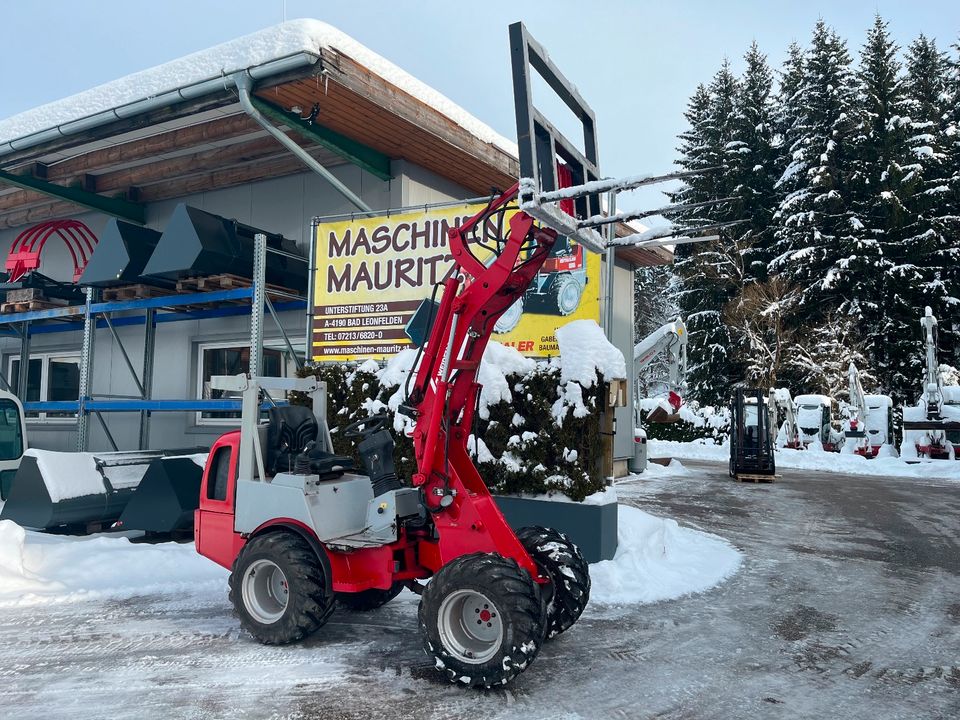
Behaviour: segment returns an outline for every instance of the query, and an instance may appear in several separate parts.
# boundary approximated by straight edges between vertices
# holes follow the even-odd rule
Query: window
[[[21,457],[23,453],[23,444],[21,420],[17,405],[11,399],[3,398],[0,402],[0,461],[13,460]]]
[[[79,397],[80,356],[67,354],[31,355],[27,371],[27,390],[23,401],[77,401]],[[37,419],[41,421],[71,419],[76,417],[76,412],[34,412],[25,413],[27,417]],[[9,368],[9,378],[12,391],[19,396],[20,364],[20,356],[15,356],[10,359]]]
[[[204,399],[224,399],[233,397],[240,398],[239,394],[214,389],[209,386],[211,377],[219,375],[235,375],[247,372],[249,367],[250,353],[249,346],[230,344],[204,344],[199,346],[198,369],[198,396]],[[264,347],[262,371],[265,376],[285,377],[292,375],[296,363],[284,346],[283,350],[277,347]],[[237,425],[235,421],[241,417],[240,411],[222,412],[201,411],[197,415],[197,424],[226,424]]]
[[[229,473],[231,457],[231,448],[227,447],[221,447],[212,458],[207,480],[207,497],[212,500],[223,501],[227,500],[227,494],[229,479]]]

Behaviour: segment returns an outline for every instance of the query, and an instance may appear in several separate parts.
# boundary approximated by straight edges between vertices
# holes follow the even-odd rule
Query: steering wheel
[[[390,419],[389,415],[385,413],[381,413],[373,416],[362,418],[350,424],[343,429],[342,437],[347,438],[364,438],[377,432],[385,427]]]

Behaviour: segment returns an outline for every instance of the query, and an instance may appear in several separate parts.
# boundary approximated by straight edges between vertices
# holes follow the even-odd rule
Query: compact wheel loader
[[[385,415],[364,418],[341,430],[344,437],[355,439],[363,470],[354,468],[352,458],[335,455],[326,421],[324,384],[316,380],[238,376],[212,378],[214,388],[243,393],[241,429],[225,434],[213,445],[205,471],[195,525],[195,545],[201,554],[230,569],[230,597],[242,626],[264,644],[294,643],[320,629],[334,611],[335,602],[364,611],[391,601],[405,586],[421,593],[419,620],[426,650],[452,681],[486,687],[507,683],[535,659],[544,641],[570,628],[583,612],[590,595],[589,567],[573,542],[557,530],[534,526],[515,533],[505,521],[468,454],[467,446],[480,386],[476,380],[481,358],[497,319],[524,293],[550,252],[558,234],[520,211],[512,217],[494,263],[483,263],[472,253],[470,235],[489,215],[500,211],[518,194],[516,186],[448,236],[455,267],[444,282],[407,401],[400,411],[415,420],[413,436],[418,471],[405,483],[396,476],[393,460],[394,442]],[[301,391],[312,395],[313,407],[279,406],[269,409],[269,423],[259,423],[263,392]]]

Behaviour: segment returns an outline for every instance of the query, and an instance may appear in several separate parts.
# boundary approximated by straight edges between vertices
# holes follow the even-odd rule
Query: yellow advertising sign
[[[396,214],[321,222],[316,226],[315,249],[316,270],[313,284],[312,357],[315,362],[384,359],[412,345],[404,330],[407,324],[423,300],[430,297],[434,285],[442,280],[452,264],[447,242],[448,228],[460,225],[485,207],[484,203],[428,207]],[[546,357],[558,353],[555,329],[575,319],[599,319],[600,256],[561,238],[526,294],[498,321],[494,339],[532,357]],[[503,218],[504,229],[511,213]]]

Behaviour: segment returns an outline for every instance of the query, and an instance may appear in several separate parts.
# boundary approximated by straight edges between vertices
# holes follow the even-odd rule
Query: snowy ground
[[[786,448],[776,449],[775,460],[778,469],[783,468],[884,477],[935,478],[960,482],[960,461],[928,460],[908,462],[898,457],[880,457],[869,459],[853,454],[827,452],[811,449],[798,450]],[[685,442],[665,441],[652,439],[648,441],[649,456],[653,458],[671,458],[701,460],[728,461],[730,456],[729,444],[716,445],[712,440]]]
[[[647,604],[593,604],[579,624],[546,647],[534,665],[506,690],[470,692],[442,681],[422,652],[415,620],[416,598],[407,592],[383,609],[366,614],[338,612],[320,633],[299,647],[261,647],[240,632],[225,600],[223,573],[194,557],[188,546],[146,546],[114,538],[73,539],[25,537],[22,552],[0,552],[0,593],[12,589],[11,578],[58,584],[33,586],[34,598],[0,598],[0,704],[4,716],[82,717],[393,718],[795,718],[799,717],[894,718],[954,718],[960,713],[960,546],[960,502],[955,485],[941,480],[876,478],[785,470],[774,485],[740,485],[727,479],[724,464],[684,461],[617,485],[621,501],[651,514],[625,512],[624,532],[641,538],[616,562],[648,573],[627,590],[607,580],[602,564],[593,573],[598,599],[647,589],[674,596],[707,570],[719,580],[742,561],[741,569],[711,590]],[[84,543],[110,543],[111,566],[85,566],[77,554]],[[666,571],[687,565],[680,586]],[[715,536],[727,538],[743,552],[741,557]],[[17,547],[8,529],[0,547]],[[184,582],[160,588],[178,573]],[[677,518],[681,527],[650,517]],[[149,592],[132,594],[146,583]]]

